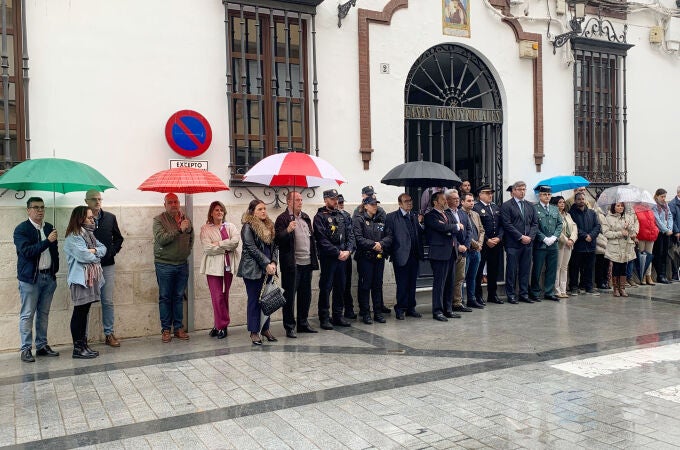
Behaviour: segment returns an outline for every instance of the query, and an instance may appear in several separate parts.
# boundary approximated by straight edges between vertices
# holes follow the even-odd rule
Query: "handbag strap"
[[[273,275],[268,275],[266,276],[261,289],[260,296],[261,298],[264,293],[265,288],[267,284],[271,284],[277,285],[276,280],[278,277],[277,273]],[[270,279],[270,283],[268,281],[268,279]]]

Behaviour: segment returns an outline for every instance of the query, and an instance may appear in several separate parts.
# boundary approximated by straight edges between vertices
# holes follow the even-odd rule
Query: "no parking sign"
[[[182,110],[175,113],[168,119],[165,129],[165,133],[167,141],[171,148],[177,153],[186,157],[195,157],[204,153],[210,145],[212,137],[212,133],[210,125],[204,117],[196,111],[188,110]]]

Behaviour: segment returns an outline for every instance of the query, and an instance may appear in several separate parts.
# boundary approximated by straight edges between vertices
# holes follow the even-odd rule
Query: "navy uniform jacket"
[[[386,220],[386,227],[389,229],[393,236],[392,246],[390,250],[390,257],[394,264],[398,266],[402,266],[406,265],[411,254],[413,245],[415,245],[415,253],[419,260],[423,259],[422,236],[423,231],[417,219],[416,215],[411,212],[407,213],[406,219],[402,215],[401,208],[388,214]],[[407,227],[407,220],[411,222],[416,234],[416,241],[412,242],[410,233]]]
[[[355,260],[364,259],[373,260],[377,258],[382,258],[388,253],[393,241],[391,230],[386,227],[382,216],[376,215],[371,218],[366,212],[363,212],[353,218],[353,228],[356,244]],[[379,242],[383,250],[378,257],[378,252],[372,250],[375,242]]]
[[[472,209],[479,214],[482,225],[485,231],[484,242],[485,244],[488,239],[498,237],[502,242],[504,233],[500,213],[500,208],[493,202],[488,205],[484,205],[481,201],[477,201]]]
[[[443,212],[446,216],[446,221],[441,212],[433,208],[424,217],[425,231],[425,235],[429,244],[429,260],[446,261],[457,256],[457,250],[454,246],[455,240],[454,234],[458,233],[458,225],[453,216],[448,209]]]
[[[317,253],[319,258],[328,257],[338,258],[340,251],[348,251],[353,252],[355,248],[354,235],[349,226],[345,217],[340,210],[331,210],[324,206],[318,209],[313,222],[313,230],[317,248]]]
[[[512,198],[503,203],[500,210],[505,237],[504,242],[506,248],[523,248],[525,245],[520,242],[522,235],[530,236],[531,240],[527,246],[530,246],[536,236],[538,229],[538,223],[535,210],[532,204],[526,201],[522,200],[524,215],[523,217],[515,198]]]
[[[563,225],[557,206],[548,204],[549,211],[546,211],[542,204],[539,202],[533,206],[536,211],[538,223],[538,228],[534,244],[534,248],[542,249],[551,248],[557,249],[556,242],[548,248],[542,240],[547,237],[556,236],[559,240]]]

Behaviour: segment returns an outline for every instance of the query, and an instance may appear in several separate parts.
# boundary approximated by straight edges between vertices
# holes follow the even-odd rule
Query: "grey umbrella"
[[[459,185],[462,181],[451,169],[441,164],[434,162],[420,160],[401,164],[393,168],[382,178],[381,183],[389,185],[411,187],[419,187],[423,188],[435,186],[440,187],[450,187]]]

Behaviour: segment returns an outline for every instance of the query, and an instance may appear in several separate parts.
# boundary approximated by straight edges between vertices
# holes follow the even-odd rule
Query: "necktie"
[[[523,202],[521,201],[519,201],[518,204],[522,217],[524,217],[524,213]]]
[[[223,240],[228,239],[229,237],[226,227],[226,224],[222,224],[222,225],[220,229],[220,233]],[[225,263],[226,267],[230,267],[230,258],[228,252],[225,251]]]

